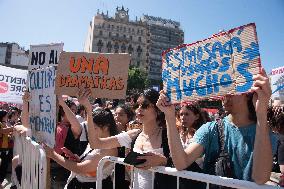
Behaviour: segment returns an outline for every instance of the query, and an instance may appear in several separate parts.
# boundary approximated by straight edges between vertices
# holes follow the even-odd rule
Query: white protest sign
[[[50,66],[57,66],[59,60],[59,56],[60,54],[63,50],[63,43],[56,43],[52,44],[34,45],[32,45],[30,46],[29,61],[28,69],[31,70],[37,69],[40,68],[44,68]]]
[[[272,99],[277,99],[277,98],[282,101],[284,101],[284,67],[280,67],[272,70],[271,75],[271,83],[272,95]]]
[[[43,142],[52,147],[54,146],[55,142],[56,120],[56,95],[54,94],[55,86],[55,67],[50,67],[46,68],[34,70],[29,71],[29,88],[31,95],[31,100],[29,106],[29,112],[30,124],[33,138],[38,142]]]
[[[11,103],[22,104],[22,95],[26,88],[26,83],[28,71],[26,70],[17,69],[4,66],[0,66],[0,101]]]

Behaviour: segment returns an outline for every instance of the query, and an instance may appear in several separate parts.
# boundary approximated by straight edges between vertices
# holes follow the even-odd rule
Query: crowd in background
[[[114,169],[121,179],[116,181],[116,185],[122,188],[151,188],[151,174],[148,169],[158,165],[175,167],[179,170],[188,170],[213,174],[217,173],[211,170],[209,154],[219,154],[218,140],[215,136],[222,135],[221,128],[225,137],[225,145],[233,166],[233,178],[254,181],[259,184],[263,184],[269,180],[283,186],[284,182],[284,105],[274,106],[271,101],[267,111],[256,106],[266,100],[259,91],[254,91],[254,95],[240,95],[236,97],[224,97],[223,106],[216,114],[209,113],[200,107],[198,103],[183,103],[177,106],[170,104],[164,94],[149,88],[140,94],[129,95],[125,100],[114,100],[96,99],[92,104],[89,100],[90,90],[80,90],[79,95],[76,99],[69,97],[65,99],[61,96],[57,96],[59,107],[56,134],[56,142],[54,148],[44,146],[47,156],[52,159],[51,166],[52,188],[95,188],[97,166],[100,159],[105,156],[127,157],[127,154],[138,154],[137,162],[133,162],[134,167],[122,167],[114,168],[112,164],[108,164],[104,167],[103,188],[112,188]],[[13,159],[14,182],[21,182],[21,163],[18,157],[25,154],[13,154],[13,131],[30,136],[30,127],[28,121],[28,109],[29,95],[27,91],[23,98],[23,110],[3,103],[0,108],[0,184],[6,178],[9,166]],[[263,144],[263,152],[268,154],[260,154],[263,159],[273,157],[273,166],[268,165],[264,171],[271,169],[266,175],[258,175],[254,172],[261,170],[256,163],[263,163],[252,154],[259,154],[259,145],[254,143],[260,136],[270,147],[265,150],[266,144]],[[155,188],[164,188],[162,180],[166,179],[174,183],[174,179],[163,176],[160,181],[158,174],[155,183]],[[182,180],[181,187],[190,185],[199,188],[205,187],[201,183]],[[245,156],[239,157],[234,147],[238,149],[238,145],[246,145]],[[248,111],[244,118],[237,117],[240,113]],[[267,179],[267,174],[272,175],[271,172],[280,174]],[[266,121],[260,120],[260,115],[263,115]],[[267,125],[268,131],[260,130]],[[170,187],[175,187],[165,182]],[[11,188],[17,188],[14,184]],[[133,174],[129,174],[132,169]]]

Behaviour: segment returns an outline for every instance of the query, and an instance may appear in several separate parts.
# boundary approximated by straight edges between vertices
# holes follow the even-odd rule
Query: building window
[[[111,53],[112,45],[110,41],[107,43],[107,52],[110,53]]]
[[[131,32],[131,28],[128,28],[128,32],[130,33]]]
[[[137,29],[137,34],[139,34],[139,29]]]
[[[112,35],[111,31],[110,33],[109,31],[109,37],[113,36]]]
[[[118,53],[119,49],[119,46],[117,42],[116,42],[114,46],[114,49],[115,53]]]
[[[143,30],[141,30],[141,35],[143,35]]]
[[[98,50],[98,52],[102,52],[103,43],[100,39],[97,44]]]
[[[142,48],[139,46],[138,45],[137,52],[137,56],[140,57],[141,57],[142,52]]]
[[[116,33],[116,37],[119,37],[119,35],[120,34]]]
[[[99,31],[99,35],[102,36],[103,34],[103,32],[101,31]]]
[[[108,27],[109,30],[110,28],[110,24],[109,23],[107,27]]]
[[[117,26],[117,31],[119,31],[119,26]]]
[[[111,25],[111,28],[114,29],[114,25]]]
[[[134,53],[133,52],[133,48],[131,44],[130,44],[128,48],[129,55],[130,54]]]
[[[141,66],[140,65],[140,61],[137,61],[137,67]]]
[[[126,32],[126,27],[124,27],[124,32]]]
[[[141,37],[138,37],[138,41],[141,42]]]
[[[123,43],[121,47],[121,52],[124,53],[126,52],[126,47],[124,43]]]
[[[105,25],[105,24],[103,22],[102,27],[103,29]]]
[[[123,35],[123,38],[126,39],[126,35]]]
[[[130,36],[130,40],[133,40],[133,38],[134,37]]]

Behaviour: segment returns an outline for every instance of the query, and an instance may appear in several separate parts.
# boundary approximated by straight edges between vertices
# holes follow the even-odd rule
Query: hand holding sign
[[[260,116],[267,113],[267,111],[269,103],[270,98],[272,93],[271,90],[269,79],[264,69],[262,67],[261,72],[261,73],[253,77],[254,79],[254,83],[251,89],[252,92],[255,92],[254,97],[255,107],[256,113]]]

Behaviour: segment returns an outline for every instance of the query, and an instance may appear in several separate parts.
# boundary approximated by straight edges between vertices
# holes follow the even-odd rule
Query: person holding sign
[[[59,113],[58,117],[59,119],[59,123],[57,124],[55,140],[56,140],[55,144],[54,149],[58,154],[63,155],[65,155],[61,148],[65,147],[75,154],[79,154],[80,140],[81,131],[82,131],[80,124],[75,115],[76,111],[77,111],[75,103],[69,100],[64,101],[61,94],[58,97],[58,102],[60,106],[59,109]],[[52,161],[51,167],[51,171],[52,177],[54,182],[59,183],[63,181],[64,183],[67,179],[69,174],[69,171],[63,168],[56,163]]]
[[[70,189],[87,189],[96,188],[96,173],[98,162],[105,156],[117,156],[117,148],[107,149],[91,149],[89,145],[87,147],[85,151],[80,158],[67,149],[66,148],[62,148],[63,151],[69,159],[65,159],[62,155],[58,154],[55,150],[45,145],[44,146],[47,156],[51,158],[59,164],[72,172],[66,184],[65,188]],[[93,114],[92,119],[94,123],[93,125],[95,130],[99,137],[108,137],[116,135],[118,132],[113,116],[111,112],[102,109],[96,110]],[[107,164],[104,168],[104,173],[103,188],[108,189],[112,188],[112,182],[110,176],[112,172],[113,168],[113,164]]]
[[[177,170],[182,170],[186,168],[194,162],[198,158],[204,154],[205,156],[203,169],[205,173],[218,175],[218,167],[215,166],[221,156],[220,151],[222,151],[222,155],[226,155],[226,161],[232,166],[228,167],[230,175],[223,175],[223,176],[236,178],[242,180],[253,181],[258,184],[265,184],[269,179],[272,166],[272,155],[276,148],[276,138],[271,133],[267,121],[267,110],[271,94],[271,90],[268,77],[263,68],[260,74],[254,76],[254,82],[251,90],[252,94],[245,94],[230,96],[225,96],[224,106],[230,115],[221,120],[216,122],[210,122],[202,126],[196,132],[193,138],[194,142],[192,143],[184,150],[176,127],[175,116],[175,106],[169,102],[165,94],[161,91],[157,105],[161,111],[165,113],[167,124],[169,143],[170,149],[174,164]],[[221,146],[218,144],[224,144]]]

